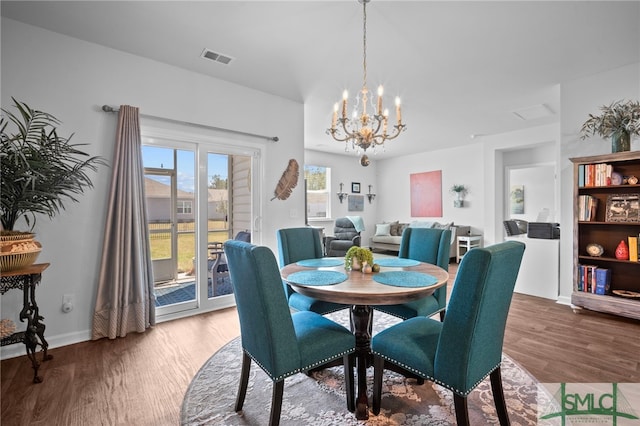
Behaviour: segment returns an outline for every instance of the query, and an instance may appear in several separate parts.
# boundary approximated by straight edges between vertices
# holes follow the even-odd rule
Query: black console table
[[[1,339],[1,346],[9,345],[19,343],[24,343],[26,348],[27,356],[31,361],[34,372],[33,383],[39,383],[43,380],[38,376],[38,371],[40,364],[36,358],[36,350],[38,345],[42,346],[43,354],[43,362],[54,358],[47,353],[48,345],[44,337],[45,324],[40,321],[44,319],[39,313],[39,309],[36,302],[35,295],[36,286],[40,283],[42,272],[49,266],[49,262],[48,263],[36,264],[18,270],[3,272],[0,278],[1,282],[0,289],[2,295],[12,289],[19,289],[23,290],[23,306],[19,316],[20,322],[27,322],[26,330],[16,332]]]

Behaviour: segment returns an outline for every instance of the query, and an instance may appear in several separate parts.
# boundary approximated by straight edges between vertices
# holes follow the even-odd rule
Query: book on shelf
[[[638,253],[639,249],[638,242],[639,239],[638,236],[628,236],[629,258],[630,261],[634,262],[638,262]]]
[[[597,208],[598,204],[598,200],[596,197],[589,195],[580,195],[578,198],[578,221],[594,221],[596,217]]]
[[[611,274],[611,270],[606,268],[596,268],[595,271],[596,278],[595,281],[596,285],[595,286],[595,294],[602,295],[608,294],[610,292]]]
[[[579,270],[578,271],[578,277],[577,290],[581,292],[591,292],[592,288],[593,270],[598,267],[594,265],[578,265]]]
[[[595,164],[582,164],[578,166],[578,187],[588,187],[607,186],[611,185],[611,177],[613,172],[613,168],[611,164],[603,163],[599,163]]]
[[[611,281],[611,269],[599,267],[595,265],[578,265],[578,280],[576,287],[576,291],[602,295],[609,294]]]

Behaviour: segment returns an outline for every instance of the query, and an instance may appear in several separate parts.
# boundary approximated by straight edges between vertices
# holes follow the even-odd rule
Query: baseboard
[[[47,349],[52,349],[64,346],[90,341],[92,335],[91,330],[84,330],[55,336],[51,336],[45,333],[45,337],[49,345]],[[0,352],[0,360],[26,355],[25,344],[14,344],[1,347]],[[156,324],[172,320],[194,315],[193,310],[188,310],[156,317]],[[229,297],[208,309],[203,309],[198,313],[204,313],[235,306],[235,298]],[[38,353],[42,349],[38,347]]]
[[[49,345],[48,350],[60,347],[88,341],[91,339],[91,331],[89,330],[82,331],[53,336],[45,335],[45,337]],[[14,345],[3,346],[0,350],[0,359],[3,360],[20,356],[26,355],[25,344],[12,344]],[[38,352],[41,352],[41,348],[38,346]]]
[[[571,301],[570,297],[564,296],[559,296],[556,303],[566,305],[571,305]]]

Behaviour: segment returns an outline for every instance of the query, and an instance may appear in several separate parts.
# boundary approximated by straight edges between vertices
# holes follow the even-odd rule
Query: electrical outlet
[[[72,311],[74,307],[74,295],[72,294],[66,294],[64,295],[63,296],[62,303],[62,307],[61,308],[64,313],[68,313]]]

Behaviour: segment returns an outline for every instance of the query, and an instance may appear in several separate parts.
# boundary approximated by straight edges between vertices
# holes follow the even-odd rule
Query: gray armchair
[[[360,232],[357,231],[352,221],[345,217],[336,219],[334,230],[334,236],[330,237],[327,237],[325,243],[328,257],[340,257],[345,256],[349,248],[353,246],[360,246]]]
[[[510,236],[523,234],[527,234],[528,230],[528,222],[524,220],[518,219],[511,219],[503,221],[503,223],[507,236]]]

